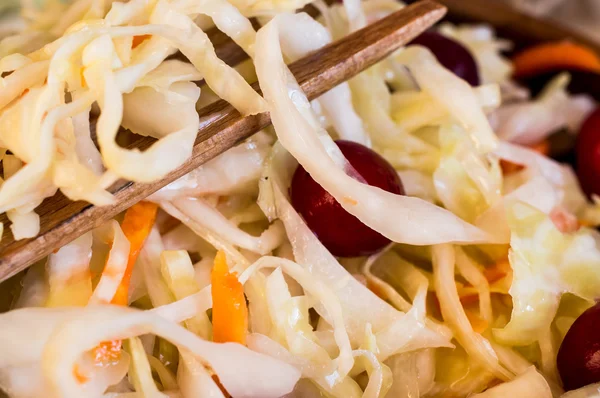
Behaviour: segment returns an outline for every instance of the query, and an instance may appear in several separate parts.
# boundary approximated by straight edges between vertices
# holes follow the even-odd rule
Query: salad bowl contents
[[[6,311],[0,315],[0,388],[11,397],[541,397],[587,397],[600,395],[600,308],[595,302],[600,293],[600,115],[593,90],[572,90],[579,75],[598,73],[600,61],[594,49],[576,41],[547,42],[516,51],[488,25],[442,23],[379,63],[310,102],[285,65],[405,6],[396,0],[312,2],[313,13],[298,12],[311,1],[199,0],[24,2],[13,32],[0,41],[0,140],[3,181],[0,187],[0,209],[8,215],[14,237],[35,237],[39,225],[38,204],[59,190],[69,198],[103,206],[115,200],[106,188],[118,178],[151,183],[188,160],[201,121],[196,110],[222,97],[245,115],[268,111],[273,124],[131,207],[119,217],[77,238],[1,286]],[[205,31],[214,26],[228,35],[250,58],[232,67],[219,59]],[[157,138],[145,152],[126,147],[127,133]],[[250,87],[258,80],[261,95]]]

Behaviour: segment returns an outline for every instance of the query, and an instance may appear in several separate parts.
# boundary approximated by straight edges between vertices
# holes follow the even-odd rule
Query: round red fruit
[[[443,35],[433,31],[427,31],[415,38],[410,44],[420,45],[429,49],[436,57],[439,63],[459,77],[466,81],[472,86],[478,86],[480,83],[479,71],[475,60],[469,51],[463,45],[456,41]]]
[[[364,224],[357,218],[349,213],[300,166],[293,175],[290,191],[293,207],[301,214],[309,227],[332,254],[342,257],[352,257],[372,254],[380,250],[391,241]],[[336,143],[347,160],[369,185],[375,186],[392,193],[403,195],[404,191],[401,180],[394,168],[382,157],[374,151],[360,144],[339,139]]]
[[[576,144],[576,168],[578,177],[583,190],[589,195],[594,194],[600,195],[600,106],[587,117],[580,130]]]
[[[594,383],[600,382],[600,304],[596,304],[581,314],[573,324],[567,333],[560,347],[557,357],[557,367],[564,386],[565,390],[573,390]]]

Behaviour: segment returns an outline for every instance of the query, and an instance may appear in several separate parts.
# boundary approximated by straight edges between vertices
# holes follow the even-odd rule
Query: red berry
[[[414,39],[410,44],[420,45],[429,49],[436,57],[439,63],[459,77],[466,81],[473,86],[478,86],[480,82],[479,72],[476,62],[471,54],[463,45],[456,41],[433,31],[426,31]]]
[[[596,304],[581,314],[568,331],[560,347],[557,357],[557,367],[564,385],[565,390],[573,390],[594,383],[600,382],[600,304]]]
[[[372,254],[380,250],[388,244],[390,240],[367,226],[354,216],[350,214],[301,167],[300,165],[295,172],[291,184],[290,193],[293,207],[301,214],[309,227],[332,254],[342,257],[352,257]],[[374,151],[360,144],[348,141],[338,140],[336,143],[347,160],[369,185],[375,186],[392,193],[403,195],[404,191],[401,180],[393,167],[382,157]]]
[[[576,145],[576,164],[577,174],[582,188],[588,195],[595,194],[600,194],[600,108],[598,108],[590,114],[583,124],[578,135]]]

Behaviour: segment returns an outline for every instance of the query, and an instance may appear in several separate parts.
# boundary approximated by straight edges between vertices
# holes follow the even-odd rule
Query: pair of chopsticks
[[[81,201],[73,202],[59,194],[47,199],[35,210],[40,216],[41,227],[39,235],[35,238],[17,241],[12,238],[5,214],[0,220],[5,223],[5,232],[0,244],[0,281],[7,279],[58,248],[112,218],[132,205],[269,125],[270,119],[267,113],[243,117],[227,102],[220,100],[200,110],[201,125],[191,157],[185,164],[162,179],[148,184],[119,181],[109,190],[115,195],[117,205],[97,207]],[[444,16],[446,8],[431,0],[424,0],[404,8],[374,23],[295,62],[289,66],[296,79],[310,100],[314,99],[339,84],[347,80],[376,63],[430,27]],[[134,145],[142,150],[153,144],[153,139],[139,136]],[[254,88],[258,91],[259,87],[255,83]]]

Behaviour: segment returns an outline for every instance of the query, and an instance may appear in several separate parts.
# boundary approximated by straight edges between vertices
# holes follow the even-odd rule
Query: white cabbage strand
[[[471,86],[440,65],[433,54],[428,49],[418,46],[409,46],[397,55],[396,59],[408,67],[422,91],[426,92],[436,101],[447,109],[450,114],[461,124],[470,135],[478,150],[482,153],[488,153],[496,147],[497,140]]]
[[[336,165],[327,153],[333,143],[326,143],[304,118],[295,103],[306,102],[305,98],[294,82],[288,80],[289,76],[279,50],[277,29],[278,19],[276,18],[257,34],[257,72],[265,97],[269,101],[271,117],[280,141],[321,186],[334,196],[344,209],[356,216],[364,223],[394,241],[419,245],[446,242],[482,242],[490,239],[485,233],[462,221],[453,214],[420,199],[391,194],[378,188],[363,184],[350,177]],[[389,224],[390,216],[398,221]]]
[[[324,392],[333,396],[341,396],[351,398],[357,398],[362,397],[363,393],[357,383],[349,376],[342,379],[336,378],[334,382],[330,381],[328,375],[324,375],[321,369],[315,366],[307,359],[300,356],[293,355],[284,347],[277,342],[264,335],[257,333],[253,333],[247,336],[248,347],[255,351],[259,352],[287,363],[298,369],[302,374],[304,380],[309,380],[313,386],[318,385],[317,389],[319,396]],[[293,391],[289,396],[291,398],[298,397]],[[298,384],[302,383],[302,379],[296,386],[298,389]]]
[[[325,28],[306,13],[297,14],[283,14],[279,16],[280,22],[280,38],[283,52],[292,62],[332,42],[331,36]],[[362,121],[353,109],[351,93],[348,83],[344,82],[325,93],[317,100],[321,106],[326,116],[331,122],[340,138],[357,142],[370,147],[370,138],[364,130]]]
[[[235,264],[243,264],[247,267],[251,263],[233,244],[221,236],[221,235],[197,220],[189,216],[182,211],[171,202],[161,202],[160,204],[162,209],[170,215],[179,220],[199,236],[217,249],[225,252],[229,258],[233,260]],[[223,221],[223,219],[228,222],[229,221],[222,216],[216,215],[218,221]]]
[[[443,317],[446,323],[450,325],[456,335],[457,339],[465,349],[467,353],[475,358],[491,372],[497,377],[503,380],[511,380],[512,374],[502,367],[498,362],[498,358],[490,344],[484,337],[474,332],[460,302],[454,279],[455,255],[455,249],[450,245],[440,245],[433,248],[433,263],[434,277],[436,292],[438,296]]]
[[[93,237],[90,231],[59,249],[58,252],[51,254],[48,259],[47,268],[49,291],[49,299],[46,305],[49,307],[56,307],[68,305],[86,305],[92,293],[92,286],[89,265],[92,255],[92,247]]]
[[[542,375],[538,372],[534,366],[531,366],[526,372],[521,375],[517,376],[514,380],[500,384],[487,390],[482,393],[473,395],[472,398],[502,398],[510,396],[516,398],[527,398],[535,396],[541,398],[550,398],[554,396],[547,382]]]
[[[319,311],[322,315],[328,317],[327,318],[334,328],[334,335],[340,351],[339,357],[337,359],[339,376],[343,378],[347,375],[353,364],[351,344],[347,334],[341,307],[338,299],[335,295],[324,283],[317,279],[299,265],[291,261],[281,258],[264,256],[244,271],[239,278],[240,282],[243,283],[255,272],[263,268],[275,268],[280,267],[300,284],[306,292],[317,299],[322,305],[323,311]]]
[[[292,367],[284,363],[260,354],[254,353],[241,345],[232,343],[218,344],[205,341],[178,325],[147,311],[143,312],[117,306],[90,306],[83,309],[63,309],[59,310],[39,309],[25,309],[8,313],[0,316],[3,336],[17,342],[20,329],[30,326],[34,329],[37,337],[34,344],[24,351],[22,347],[13,349],[6,345],[2,347],[4,351],[2,357],[11,363],[40,361],[50,396],[71,397],[82,396],[84,386],[79,383],[73,373],[73,366],[83,353],[92,349],[102,342],[150,333],[166,338],[181,349],[186,350],[213,369],[228,392],[237,397],[278,397],[292,390],[299,377],[299,373]],[[4,355],[10,353],[5,350],[11,351],[10,359]]]
[[[592,99],[586,95],[569,96],[566,89],[570,79],[567,74],[561,74],[548,84],[538,98],[532,101],[509,104],[502,106],[490,116],[490,122],[498,136],[503,140],[523,145],[533,145],[543,140],[553,133],[566,126],[571,133],[576,133],[587,115],[594,109],[595,105]]]
[[[2,81],[7,89],[0,98],[0,109],[25,91],[31,89],[9,112],[5,111],[0,118],[14,126],[13,118],[27,114],[19,132],[11,142],[1,142],[27,164],[0,188],[0,209],[11,210],[17,238],[33,236],[37,233],[37,217],[32,211],[44,198],[53,194],[55,187],[60,188],[70,199],[88,201],[97,205],[111,204],[113,199],[105,189],[119,177],[146,182],[159,178],[179,165],[189,157],[199,122],[194,106],[199,94],[198,88],[181,80],[204,78],[213,90],[244,113],[256,113],[264,110],[264,102],[236,72],[217,58],[207,37],[181,9],[190,13],[203,12],[215,18],[233,38],[251,53],[250,45],[254,40],[254,31],[249,22],[235,8],[224,3],[216,7],[215,2],[192,6],[185,0],[171,6],[162,1],[152,2],[133,1],[126,4],[114,3],[104,22],[91,24],[85,22],[74,27],[64,36],[27,57],[12,55],[1,59],[2,71],[15,71]],[[148,97],[149,90],[140,86],[137,93],[131,93],[138,82],[143,86],[165,70],[160,68],[161,62],[174,51],[176,45],[196,66],[195,74],[188,66],[185,77],[172,77],[164,97]],[[142,154],[120,148],[114,141],[124,112],[124,123],[138,133],[168,136]],[[98,153],[93,149],[88,124],[83,120],[94,100],[103,108],[97,127],[102,159],[110,172],[103,175]],[[131,36],[153,35],[138,47],[131,49]],[[74,101],[66,105],[61,95],[67,83]],[[103,18],[106,4],[101,7],[93,6],[93,17]],[[130,93],[125,112],[121,99],[122,93]],[[170,103],[178,113],[176,117],[169,117],[174,112],[163,112]],[[69,13],[80,7],[83,11],[89,4],[82,0]],[[47,75],[46,87],[34,91],[32,87],[43,82]],[[83,70],[75,68],[80,53]],[[60,133],[55,140],[51,134],[55,126]],[[54,166],[50,183],[47,178],[50,167]],[[79,117],[76,125],[69,122],[71,117]],[[185,106],[169,101],[184,100]],[[176,61],[167,61],[168,66],[178,65]],[[137,26],[119,26],[135,22]],[[160,107],[161,112],[147,111]],[[143,78],[158,66],[158,70]],[[148,22],[162,25],[143,25]],[[29,109],[38,109],[32,115]],[[71,20],[72,14],[63,21]]]
[[[456,266],[461,275],[464,277],[467,282],[477,289],[479,300],[480,317],[491,324],[493,320],[492,307],[489,283],[478,266],[461,248],[457,247],[455,250],[456,260]]]
[[[379,348],[385,346],[385,356],[422,346],[433,347],[449,345],[449,336],[429,329],[425,324],[424,295],[420,296],[413,308],[408,314],[396,311],[388,304],[376,296],[367,288],[346,271],[327,249],[323,246],[298,215],[282,192],[283,186],[288,186],[295,162],[291,156],[277,143],[274,148],[271,158],[265,167],[265,174],[261,181],[259,203],[261,207],[270,218],[279,218],[285,225],[287,234],[291,244],[296,262],[304,267],[314,276],[332,287],[342,306],[346,329],[353,343],[358,345],[363,341],[366,325],[370,324],[374,333],[382,333],[378,337]],[[404,335],[403,339],[397,338]]]
[[[101,277],[90,299],[90,304],[99,304],[110,303],[116,292],[124,276],[127,267],[130,249],[130,244],[117,221],[111,220],[110,222],[99,228],[96,232],[99,237],[107,243],[111,243],[111,248]]]
[[[275,222],[266,230],[259,237],[255,237],[245,232],[237,227],[223,216],[218,210],[212,207],[201,198],[180,198],[173,201],[171,204],[184,214],[186,218],[180,220],[193,230],[195,224],[211,231],[233,245],[246,249],[259,254],[267,254],[283,243],[284,233],[284,229],[280,222]],[[189,224],[188,219],[194,221]]]
[[[245,193],[252,194],[256,192],[257,182],[261,174],[263,165],[270,149],[273,139],[264,131],[256,134],[241,144],[230,149],[219,155],[175,181],[169,184],[150,196],[150,199],[156,201],[171,200],[177,197],[195,197],[212,194],[221,195],[231,195],[237,193]]]

